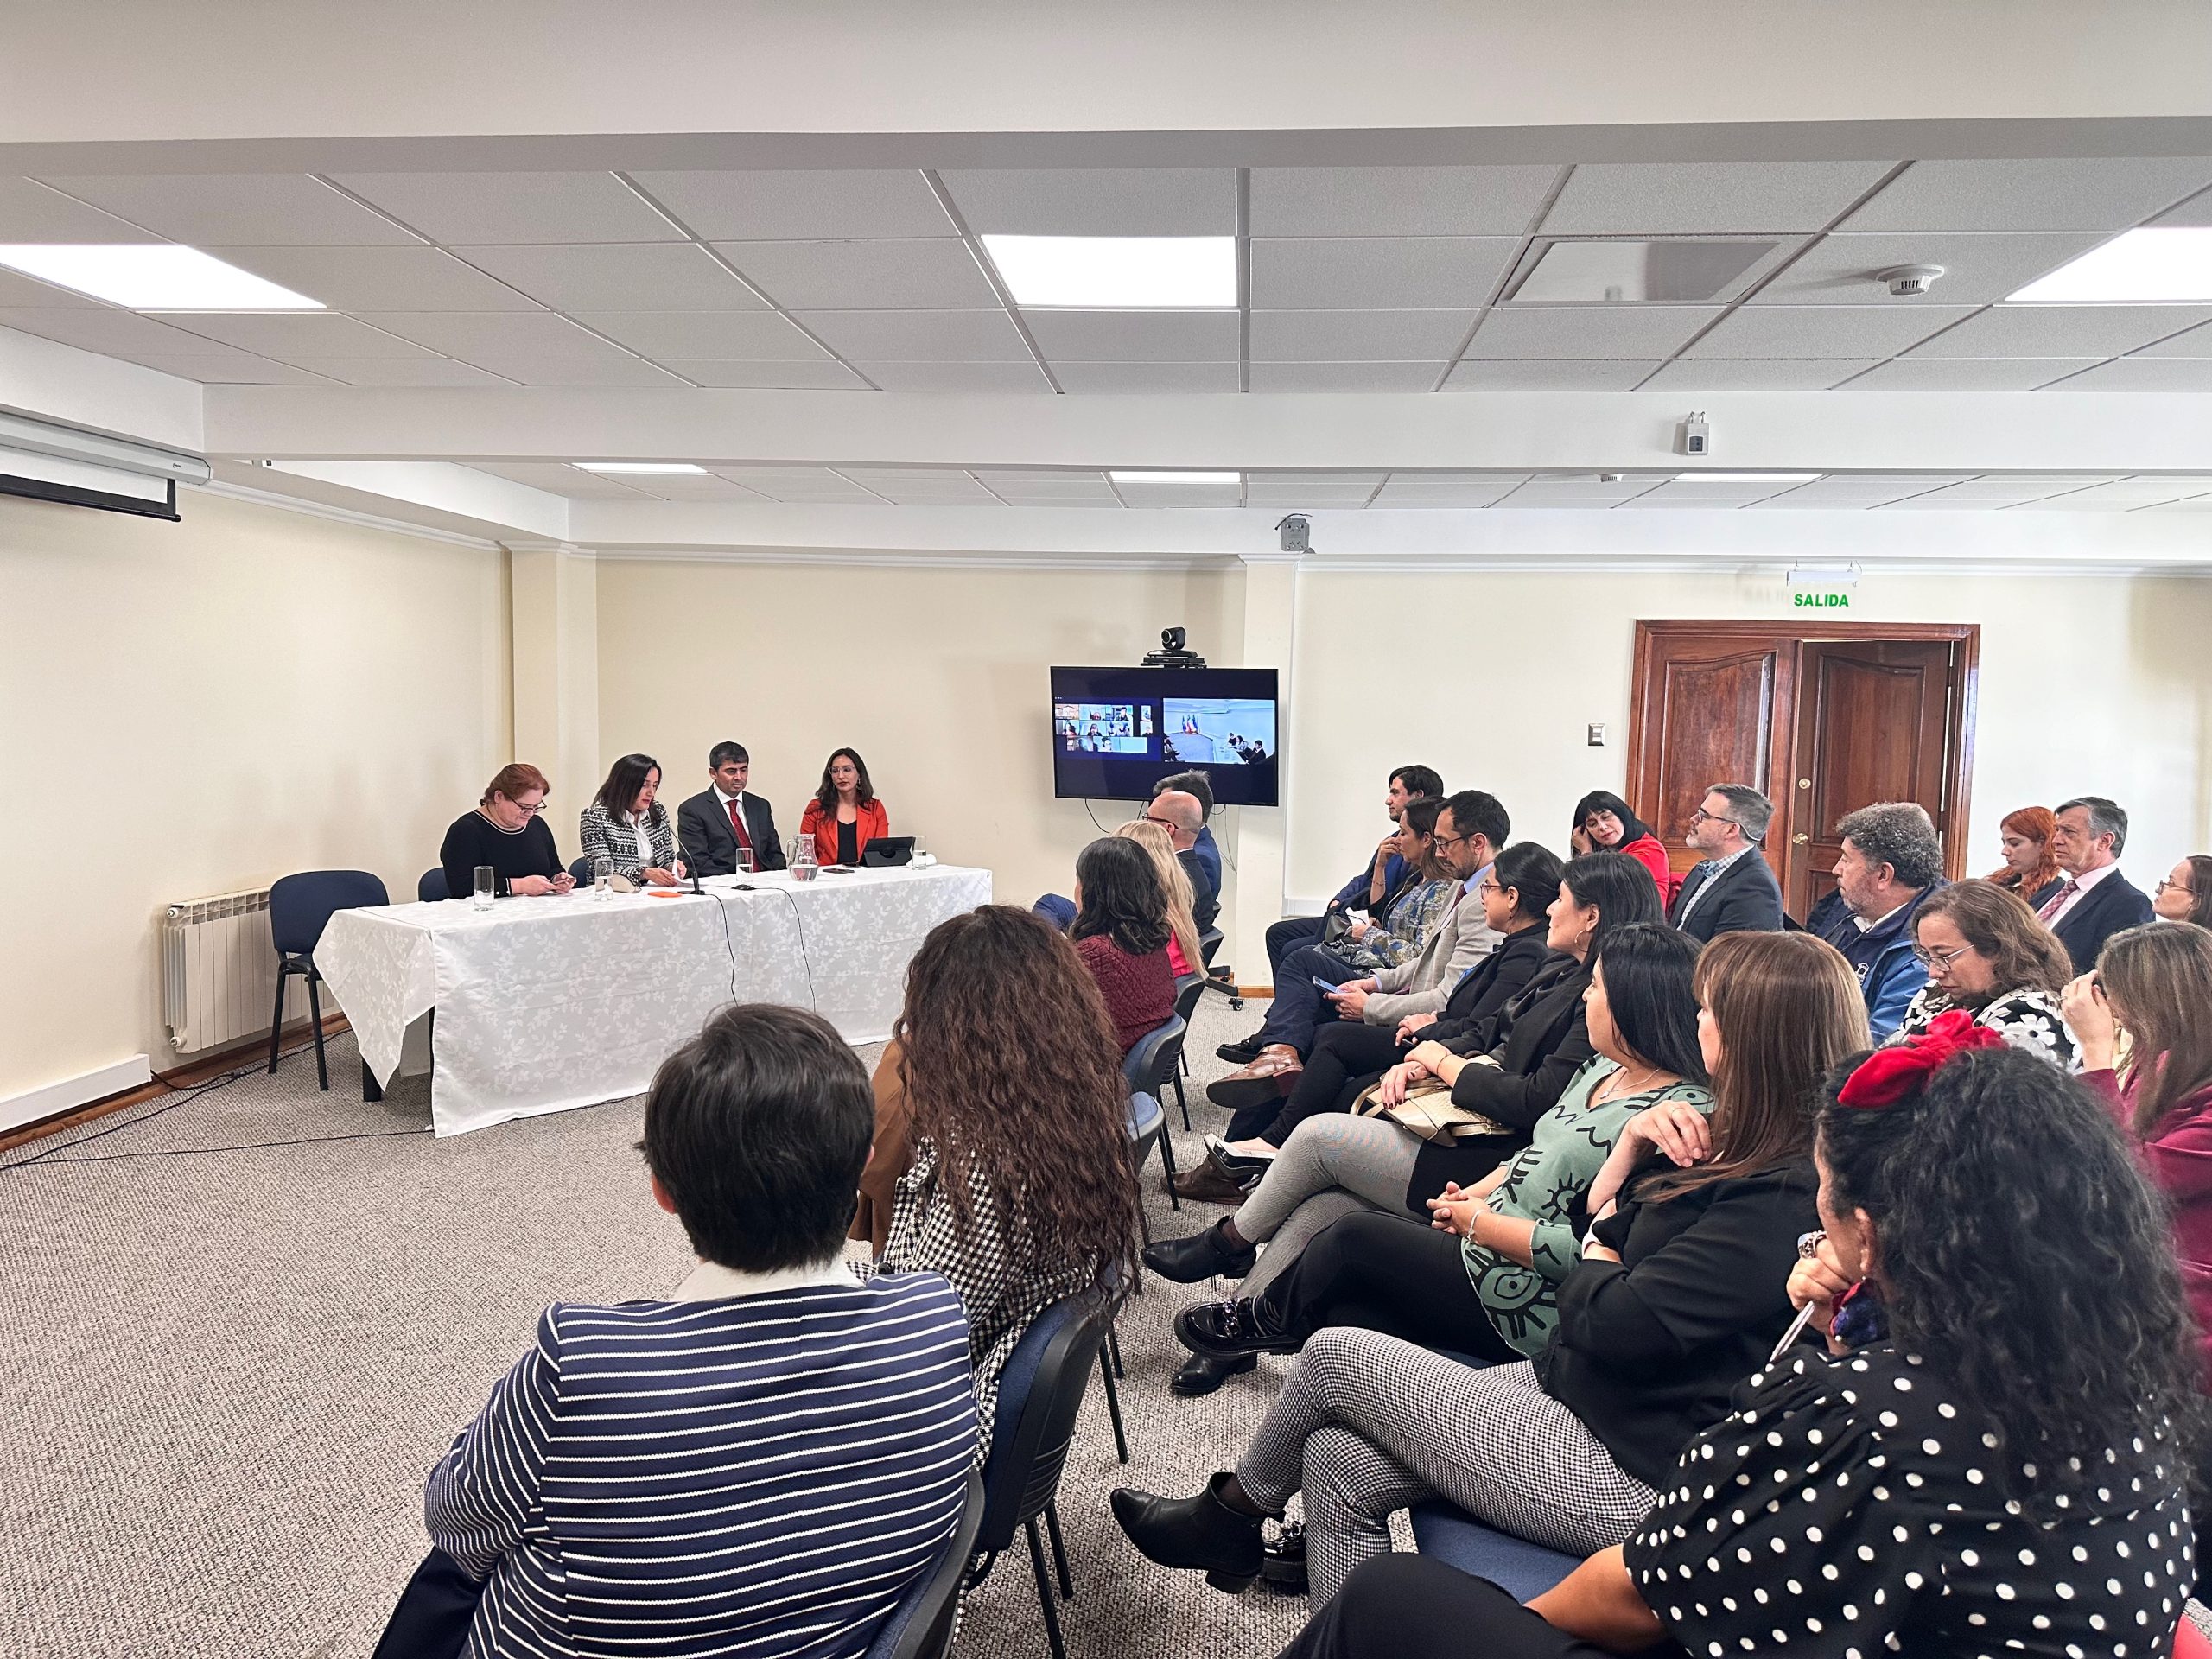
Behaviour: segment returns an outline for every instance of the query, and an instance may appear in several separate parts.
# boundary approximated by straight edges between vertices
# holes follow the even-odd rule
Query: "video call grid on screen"
[[[1065,798],[1148,800],[1157,779],[1167,772],[1192,766],[1205,770],[1219,804],[1277,804],[1278,715],[1275,670],[1154,669],[1056,667],[1052,671],[1052,740],[1056,796]]]

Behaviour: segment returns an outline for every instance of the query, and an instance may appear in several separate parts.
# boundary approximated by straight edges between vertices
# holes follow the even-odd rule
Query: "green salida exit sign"
[[[1798,590],[1792,594],[1793,608],[1848,609],[1852,600],[1847,591],[1832,590]]]

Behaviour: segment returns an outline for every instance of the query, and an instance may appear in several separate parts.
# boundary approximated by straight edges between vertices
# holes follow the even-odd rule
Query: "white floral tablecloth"
[[[697,1032],[709,1014],[732,1001],[785,1002],[817,1009],[854,1045],[887,1039],[901,1002],[906,967],[925,936],[941,921],[991,901],[989,871],[939,865],[927,869],[862,870],[800,882],[782,873],[755,875],[753,891],[739,891],[730,879],[708,882],[706,895],[509,898],[480,912],[467,899],[345,910],[334,914],[315,950],[316,965],[349,1019],[365,1062],[381,1083],[391,1080],[410,1024],[435,1011],[432,1071],[433,1128],[440,1136],[641,1093],[661,1059]]]

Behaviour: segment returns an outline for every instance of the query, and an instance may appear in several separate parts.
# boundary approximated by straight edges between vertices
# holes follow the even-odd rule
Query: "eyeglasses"
[[[1740,825],[1740,821],[1707,812],[1700,805],[1693,814],[1693,823],[1706,822],[1714,822]]]
[[[1166,829],[1173,832],[1179,827],[1173,821],[1147,813],[1141,816],[1141,821],[1155,824]]]
[[[2186,883],[2162,878],[2157,884],[2154,892],[2154,896],[2162,895],[2169,890],[2176,890],[2186,894],[2194,895],[2195,889]]]
[[[1476,890],[1478,896],[1502,893],[1504,890],[1495,880],[1486,876],[1478,883]]]
[[[1432,836],[1433,843],[1440,849],[1447,846],[1465,844],[1475,838],[1471,836],[1446,836],[1438,831]]]
[[[534,816],[543,813],[548,808],[548,802],[543,798],[536,803],[525,804],[510,798],[505,798],[515,809],[525,816]]]
[[[1913,954],[1925,966],[1948,970],[1957,958],[1975,949],[1969,944],[1949,950],[1932,951],[1916,944]]]

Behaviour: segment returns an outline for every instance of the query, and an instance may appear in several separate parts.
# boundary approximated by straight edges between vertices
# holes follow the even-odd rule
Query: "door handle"
[[[1792,836],[1792,843],[1796,845],[1806,845],[1808,842],[1808,834],[1802,832]]]

